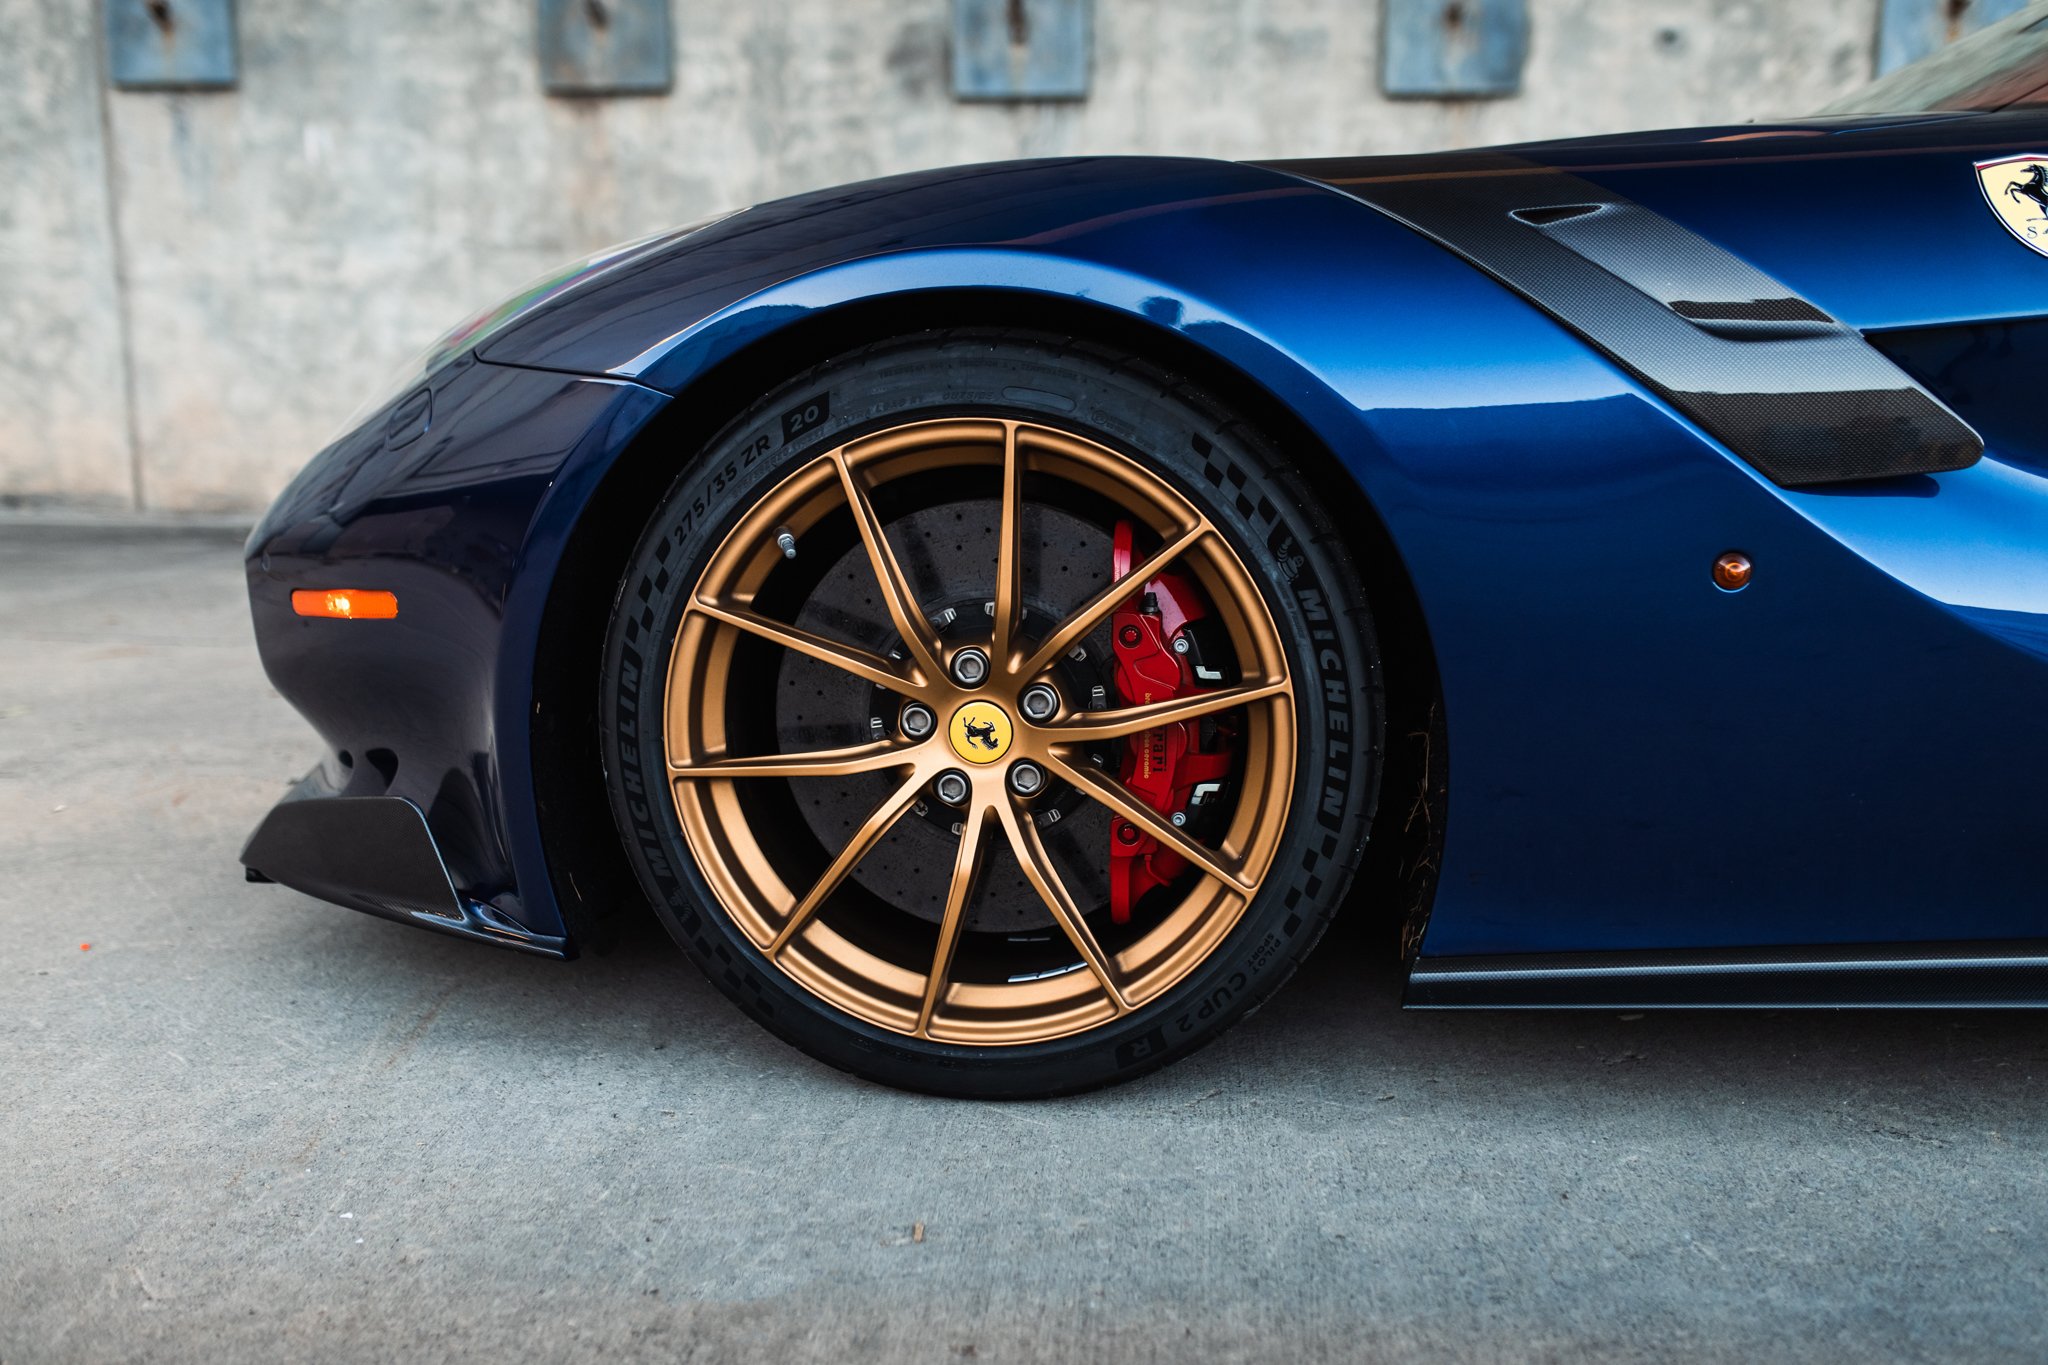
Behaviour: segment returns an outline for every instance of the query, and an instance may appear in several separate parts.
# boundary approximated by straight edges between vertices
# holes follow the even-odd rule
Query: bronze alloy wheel
[[[1033,422],[959,419],[908,423],[828,451],[777,486],[729,533],[700,578],[677,637],[663,724],[677,809],[691,848],[727,911],[768,959],[823,1000],[880,1027],[919,1038],[988,1045],[1039,1042],[1078,1032],[1143,1006],[1175,985],[1228,933],[1269,867],[1287,815],[1294,749],[1292,684],[1274,624],[1251,577],[1202,514],[1143,468],[1090,439]],[[1198,582],[1221,618],[1236,665],[1233,683],[1165,700],[1087,710],[1056,667],[1169,565]],[[966,479],[983,472],[1000,480],[997,540],[986,619],[964,635],[942,635],[920,603],[876,509],[877,491],[894,481],[938,471]],[[860,743],[794,752],[735,752],[725,722],[738,642],[750,636],[816,660],[904,702],[892,732]],[[1178,855],[1196,873],[1171,907],[1149,911],[1143,932],[1106,946],[1041,840],[1040,819],[1063,783]],[[1026,487],[1064,483],[1111,502],[1150,536],[1152,553],[1045,629],[1027,630],[1022,612]],[[882,955],[839,924],[829,905],[856,866],[901,819],[938,805],[959,834],[929,960],[908,962]],[[1091,750],[1179,722],[1242,713],[1242,777],[1233,815],[1210,843],[1199,842],[1091,761]],[[801,543],[812,527],[836,515],[851,515],[879,602],[901,646],[894,658],[822,637],[755,609],[765,581],[788,562],[779,537]],[[971,898],[998,849],[1013,858],[1085,970],[970,981],[952,971]],[[749,783],[887,773],[889,791],[865,813],[822,870],[792,876],[765,846],[738,789]],[[1052,711],[1033,720],[1021,703],[1033,686],[1052,688]],[[913,705],[933,719],[906,729],[901,714]]]
[[[620,595],[606,672],[613,803],[643,882],[674,933],[713,980],[778,1032],[839,1065],[901,1084],[956,1093],[1045,1094],[1135,1073],[1202,1042],[1268,995],[1316,939],[1357,860],[1375,770],[1378,700],[1361,605],[1312,508],[1247,435],[1204,436],[1191,395],[1147,392],[1148,371],[1005,338],[995,345],[916,339],[799,377],[727,430],[659,508]],[[1184,410],[1189,424],[1172,459],[1151,458]],[[833,433],[825,412],[864,412]]]

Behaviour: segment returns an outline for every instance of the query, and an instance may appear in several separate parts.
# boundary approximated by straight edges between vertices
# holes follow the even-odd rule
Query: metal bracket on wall
[[[1382,90],[1394,98],[1462,98],[1511,96],[1519,93],[1529,42],[1529,22],[1526,0],[1386,0],[1382,53]]]
[[[103,9],[110,81],[118,88],[142,90],[231,89],[238,79],[234,0],[104,0]]]
[[[1079,100],[1088,95],[1092,40],[1092,0],[953,0],[951,58],[954,97],[966,101]]]
[[[655,94],[669,92],[673,83],[673,58],[668,0],[538,0],[538,43],[540,68],[546,92],[557,95]]]
[[[1934,52],[1951,41],[2024,9],[2027,0],[1883,0],[1879,23],[1877,73],[1881,75]]]

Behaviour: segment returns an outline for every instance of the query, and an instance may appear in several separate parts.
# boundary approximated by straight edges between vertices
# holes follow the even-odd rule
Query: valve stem
[[[797,544],[795,538],[787,527],[779,527],[776,533],[775,540],[785,559],[793,560],[797,555]]]

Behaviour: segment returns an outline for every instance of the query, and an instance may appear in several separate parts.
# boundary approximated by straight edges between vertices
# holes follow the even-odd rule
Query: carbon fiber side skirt
[[[1657,1009],[1662,1008],[1985,1008],[2048,1007],[2048,939],[2007,942],[1937,943],[1861,947],[1421,958],[1412,965],[1404,1004],[1411,1008]]]

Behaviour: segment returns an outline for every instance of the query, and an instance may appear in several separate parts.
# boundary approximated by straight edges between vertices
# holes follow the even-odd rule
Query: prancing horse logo
[[[954,712],[949,722],[948,738],[956,755],[966,761],[977,764],[995,763],[1010,750],[1014,736],[1013,723],[1005,711],[993,702],[977,699],[966,702]]]
[[[1975,168],[1985,200],[1997,218],[2014,237],[2038,253],[2048,256],[2048,154],[2031,153],[1975,163]]]
[[[2006,183],[2004,193],[2010,198],[2017,199],[2023,197],[2033,200],[2041,207],[2043,216],[2048,216],[2048,169],[2036,162],[2026,167],[2027,178],[2023,181]]]

